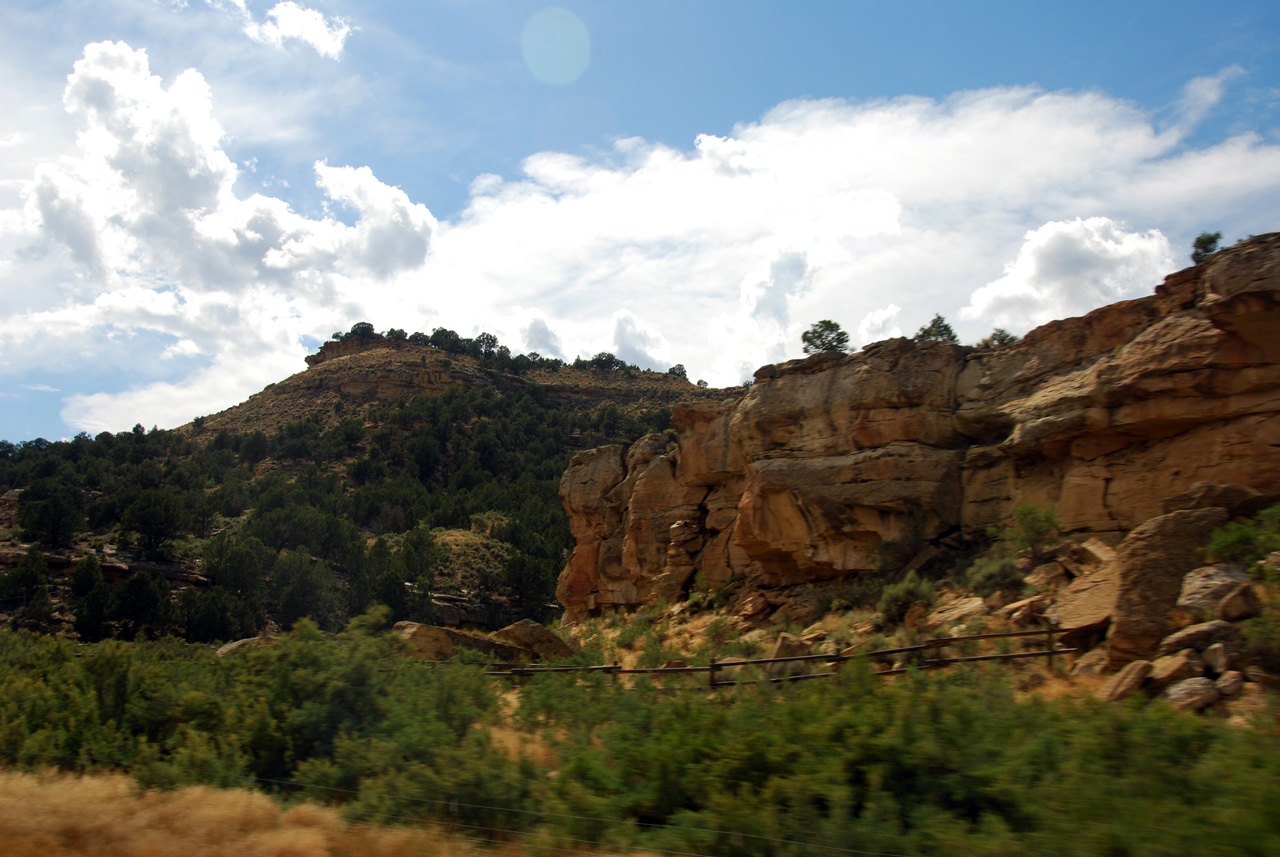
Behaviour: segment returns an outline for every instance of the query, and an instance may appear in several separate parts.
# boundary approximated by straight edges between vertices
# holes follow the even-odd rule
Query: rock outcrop
[[[1152,295],[1039,327],[1013,346],[981,349],[896,338],[871,345],[854,355],[823,354],[757,370],[755,384],[740,397],[676,405],[671,436],[645,437],[628,451],[615,446],[579,454],[564,476],[561,492],[578,544],[560,580],[559,596],[571,621],[606,606],[632,605],[678,594],[696,573],[713,589],[741,580],[743,592],[843,576],[875,567],[886,541],[908,549],[934,540],[978,534],[1022,503],[1054,507],[1068,532],[1124,533],[1161,514],[1249,505],[1280,490],[1280,234],[1253,238],[1166,279]],[[1184,574],[1198,561],[1157,587],[1173,606]],[[1192,486],[1201,482],[1255,489],[1198,495]],[[1137,631],[1143,648],[1156,644],[1168,628]]]

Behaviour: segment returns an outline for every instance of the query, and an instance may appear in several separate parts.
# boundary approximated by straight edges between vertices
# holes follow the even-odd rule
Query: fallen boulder
[[[1108,627],[1116,604],[1118,579],[1114,565],[1103,568],[1089,576],[1078,578],[1058,594],[1053,604],[1045,614],[1052,624],[1063,632],[1060,638],[1064,645],[1073,646],[1093,638],[1097,639]]]
[[[1244,582],[1227,594],[1218,604],[1215,611],[1217,618],[1226,621],[1240,621],[1258,616],[1261,612],[1261,603],[1250,582]]]
[[[1212,616],[1219,603],[1242,584],[1247,582],[1248,578],[1242,566],[1236,563],[1220,563],[1196,569],[1186,574],[1176,606],[1187,610],[1198,619],[1202,621]]]
[[[930,630],[955,623],[987,612],[987,607],[983,598],[974,596],[966,598],[959,598],[935,609],[927,615],[923,623],[924,628]]]
[[[1138,660],[1128,664],[1097,691],[1096,696],[1105,701],[1118,701],[1141,687],[1151,673],[1153,665],[1150,661]]]
[[[1165,692],[1164,696],[1175,709],[1193,711],[1198,711],[1216,702],[1220,697],[1220,693],[1212,680],[1201,677],[1196,677],[1184,680],[1169,687]]]
[[[1193,649],[1183,649],[1175,653],[1158,658],[1153,662],[1148,682],[1154,690],[1160,690],[1189,678],[1203,676],[1204,662]]]
[[[1229,519],[1226,509],[1216,507],[1172,512],[1149,520],[1131,532],[1118,548],[1115,566],[1119,578],[1115,610],[1108,634],[1108,652],[1112,669],[1133,660],[1149,658],[1172,627],[1172,614],[1181,592],[1183,577],[1201,565],[1201,549],[1215,530]]]
[[[542,625],[530,619],[525,619],[494,632],[493,637],[523,649],[534,652],[539,658],[548,659],[565,658],[574,655],[574,650],[558,636]]]
[[[1233,634],[1234,628],[1230,623],[1222,620],[1214,620],[1183,628],[1161,640],[1156,651],[1157,658],[1187,648],[1201,652],[1213,643],[1220,642]]]
[[[411,656],[420,660],[444,661],[463,649],[474,651],[501,661],[508,662],[531,658],[532,651],[496,641],[486,637],[441,627],[403,621],[395,624],[393,629],[407,645]]]

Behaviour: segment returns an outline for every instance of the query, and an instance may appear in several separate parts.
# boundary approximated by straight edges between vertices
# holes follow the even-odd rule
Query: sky
[[[1020,334],[1039,324],[1147,293],[1188,260],[1192,239],[1203,231],[1222,231],[1225,244],[1280,228],[1280,4],[1265,2],[894,2],[561,2],[286,0],[0,0],[0,438],[16,441],[180,424],[233,405],[295,372],[330,335],[365,320],[379,330],[491,332],[513,350],[571,359],[607,351],[647,369],[680,365],[715,387],[741,384],[761,365],[802,356],[801,333],[821,318],[839,322],[856,346],[914,332],[940,312],[967,343],[999,327]]]

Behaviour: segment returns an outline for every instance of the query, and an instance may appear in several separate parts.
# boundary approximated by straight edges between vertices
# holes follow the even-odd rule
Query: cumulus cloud
[[[1018,332],[1054,319],[1079,315],[1099,306],[1149,293],[1153,284],[1175,267],[1174,254],[1166,237],[1155,230],[1139,233],[1125,230],[1122,225],[1102,216],[1086,219],[1052,222],[1028,232],[1015,259],[1007,265],[1003,276],[976,290],[959,316]]]
[[[341,18],[328,18],[319,11],[299,5],[291,0],[278,3],[267,12],[268,21],[253,22],[242,0],[235,0],[237,8],[247,18],[242,30],[253,40],[282,49],[286,39],[294,39],[309,45],[321,55],[333,59],[340,59],[347,38],[351,31],[349,24]]]
[[[168,86],[150,71],[146,53],[122,43],[89,44],[68,79],[63,106],[79,120],[78,156],[41,164],[25,190],[21,216],[8,218],[8,244],[22,238],[21,250],[7,260],[32,278],[52,266],[42,289],[0,324],[0,364],[11,372],[35,366],[70,368],[82,361],[132,370],[139,379],[156,378],[124,394],[103,394],[71,400],[66,414],[79,429],[105,419],[113,407],[120,420],[149,402],[142,422],[166,423],[185,408],[203,410],[230,405],[296,366],[304,351],[300,339],[347,326],[360,301],[404,304],[395,278],[423,266],[437,223],[427,208],[377,179],[370,169],[315,164],[316,180],[330,206],[346,208],[353,221],[299,215],[284,200],[260,194],[239,197],[233,189],[239,170],[225,153],[209,87],[197,70],[182,72]],[[190,372],[192,359],[208,365],[184,382],[205,388],[199,396],[177,395],[165,373]],[[159,361],[138,358],[142,345],[154,343]]]
[[[470,202],[457,217],[438,223],[424,203],[381,181],[369,166],[315,164],[322,214],[304,216],[279,195],[236,192],[240,168],[226,154],[213,93],[197,70],[166,83],[150,73],[145,53],[123,44],[90,44],[68,80],[64,105],[79,124],[76,155],[41,164],[24,185],[21,209],[0,211],[0,261],[7,280],[25,285],[1,294],[0,371],[15,376],[36,366],[111,366],[133,380],[126,391],[89,393],[68,401],[66,416],[74,428],[177,422],[233,403],[302,366],[303,343],[366,318],[380,329],[448,327],[467,335],[488,329],[508,344],[570,359],[608,350],[629,362],[661,369],[678,362],[715,385],[738,384],[760,365],[800,355],[800,333],[818,319],[833,318],[867,342],[913,330],[940,312],[971,342],[998,326],[1014,331],[1149,290],[1180,263],[1178,252],[1207,222],[1239,234],[1269,228],[1280,180],[1280,145],[1250,131],[1199,148],[1186,142],[1186,123],[1166,130],[1132,104],[1097,92],[1048,92],[1028,87],[1001,87],[937,99],[910,97],[861,102],[834,99],[789,101],[724,136],[701,135],[684,149],[631,137],[594,158],[540,151],[510,177],[486,174],[472,181]],[[1193,123],[1233,77],[1190,83],[1180,114]]]
[[[889,304],[888,306],[872,310],[865,315],[860,322],[857,329],[858,342],[862,345],[891,338],[901,337],[903,333],[901,327],[893,323],[902,308],[896,304]]]
[[[663,359],[657,356],[667,353],[668,348],[663,336],[659,332],[649,329],[631,313],[627,312],[618,315],[615,319],[612,353],[626,363],[637,365],[642,369],[660,369]]]
[[[520,332],[527,352],[535,352],[545,357],[563,359],[564,355],[560,339],[550,328],[545,319],[535,318]]]

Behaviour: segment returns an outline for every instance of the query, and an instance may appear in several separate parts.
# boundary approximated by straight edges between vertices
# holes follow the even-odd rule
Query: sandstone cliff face
[[[1167,278],[1154,295],[1041,326],[1014,346],[988,350],[899,339],[877,343],[852,356],[820,355],[758,370],[755,384],[739,398],[685,403],[674,408],[674,436],[648,436],[628,450],[612,446],[580,454],[563,477],[561,493],[578,545],[560,579],[559,596],[572,620],[609,605],[632,605],[679,594],[690,576],[699,571],[713,588],[739,577],[760,588],[817,580],[875,567],[877,545],[922,529],[924,538],[979,533],[1023,501],[1055,508],[1068,531],[1127,531],[1162,513],[1161,501],[1200,481],[1280,489],[1280,234],[1259,236]]]

